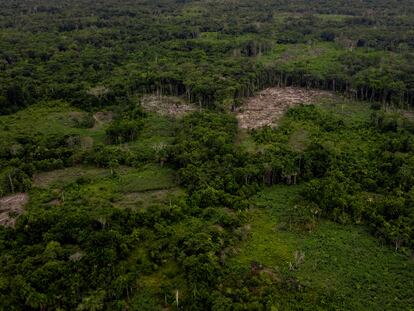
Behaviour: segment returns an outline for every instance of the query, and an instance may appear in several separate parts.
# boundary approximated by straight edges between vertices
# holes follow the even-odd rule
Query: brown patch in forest
[[[94,87],[89,89],[87,92],[88,95],[91,95],[99,98],[108,93],[110,90],[104,86],[96,86]]]
[[[237,110],[237,117],[240,127],[246,129],[252,129],[267,126],[275,127],[278,121],[288,109],[296,105],[303,104],[314,104],[323,98],[331,98],[334,96],[331,92],[316,90],[309,90],[304,88],[290,87],[274,87],[263,90],[256,95],[256,96],[246,99],[242,107]]]
[[[166,115],[176,117],[182,116],[187,113],[195,111],[196,107],[188,103],[183,99],[178,97],[168,96],[147,95],[141,98],[141,104],[146,111],[158,113],[162,115]]]
[[[414,112],[412,111],[403,111],[402,113],[404,117],[408,119],[410,121],[414,121]]]
[[[61,204],[62,202],[62,201],[58,199],[54,199],[52,200],[47,203],[46,204],[46,205],[51,206],[56,206]]]
[[[114,116],[113,112],[109,111],[99,111],[94,114],[93,117],[95,121],[94,129],[101,126],[101,125],[109,123],[113,121]]]
[[[25,193],[19,193],[11,195],[1,198],[0,199],[0,225],[4,226],[13,227],[15,224],[17,216],[18,216],[24,212],[23,206],[28,202],[28,195]]]

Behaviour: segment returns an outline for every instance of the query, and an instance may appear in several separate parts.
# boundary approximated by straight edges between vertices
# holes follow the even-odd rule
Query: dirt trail
[[[287,87],[281,88],[276,87],[266,89],[257,94],[256,96],[246,99],[242,107],[237,110],[237,117],[240,128],[249,129],[259,128],[265,126],[276,126],[278,121],[289,108],[299,104],[312,104],[323,98],[332,98],[334,94],[326,91],[314,90],[310,90],[302,88],[292,87]]]
[[[25,193],[19,193],[0,198],[0,225],[12,227],[15,225],[16,217],[24,212],[23,207],[28,201],[28,195]]]

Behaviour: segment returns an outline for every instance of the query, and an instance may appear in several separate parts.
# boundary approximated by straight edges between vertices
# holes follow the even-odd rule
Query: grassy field
[[[5,142],[13,142],[18,137],[32,137],[47,139],[53,136],[76,135],[83,137],[91,137],[95,143],[104,141],[105,133],[105,126],[85,128],[81,128],[77,125],[77,121],[87,116],[88,114],[73,107],[66,103],[57,101],[42,103],[35,105],[11,115],[0,116],[0,141]]]
[[[79,166],[70,167],[62,169],[45,172],[41,172],[34,175],[33,186],[41,188],[46,188],[50,186],[61,187],[69,183],[74,182],[79,178],[84,177],[84,178],[93,179],[108,177],[110,174],[110,170],[108,169],[92,167],[93,166],[83,166],[79,165]]]
[[[121,174],[119,178],[119,190],[124,193],[135,192],[139,192],[153,190],[162,190],[171,188],[175,186],[174,177],[174,171],[168,168],[164,168],[153,165],[144,167],[143,169],[133,169],[127,170],[126,174]]]
[[[126,147],[132,151],[143,153],[149,157],[155,153],[157,149],[161,148],[170,144],[171,144],[174,138],[174,127],[175,121],[172,117],[164,116],[153,113],[149,113],[145,120],[144,127],[142,132],[139,137],[136,141],[129,142]]]
[[[326,293],[332,293],[341,298],[343,310],[409,310],[414,303],[414,260],[398,253],[387,245],[382,245],[362,227],[338,224],[324,220],[320,220],[315,229],[311,232],[294,231],[286,229],[286,218],[293,207],[301,189],[301,186],[276,186],[265,189],[253,199],[257,207],[249,211],[249,215],[251,230],[251,237],[239,246],[238,255],[231,259],[230,265],[234,267],[249,267],[252,262],[257,262],[277,272],[294,276],[305,286]],[[303,254],[303,262],[295,264],[295,252]]]

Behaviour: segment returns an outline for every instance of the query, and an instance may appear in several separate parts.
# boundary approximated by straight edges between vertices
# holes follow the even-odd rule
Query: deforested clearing
[[[96,112],[93,116],[94,122],[95,120],[94,128],[96,128],[101,126],[104,124],[110,123],[113,120],[114,116],[113,112],[109,111],[98,111],[100,112]]]
[[[147,95],[141,98],[141,104],[146,111],[151,112],[155,112],[162,115],[169,116],[178,117],[182,116],[187,113],[192,112],[196,110],[195,106],[189,104],[184,100],[178,97],[170,96]]]
[[[275,127],[278,121],[289,108],[299,104],[315,104],[324,99],[332,99],[335,95],[330,92],[318,90],[311,90],[303,88],[293,87],[274,87],[272,88],[268,88],[260,92],[254,97],[247,98],[242,106],[237,111],[237,117],[240,128],[247,129],[253,129],[268,126]]]
[[[28,202],[28,195],[25,193],[19,193],[11,195],[1,198],[0,199],[0,225],[13,227],[15,223],[17,216],[23,213],[23,209],[24,205]]]

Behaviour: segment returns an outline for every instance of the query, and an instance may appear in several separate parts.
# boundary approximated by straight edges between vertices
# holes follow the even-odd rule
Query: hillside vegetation
[[[341,1],[262,0],[199,1],[195,0],[83,1],[18,0],[1,3],[0,18],[0,310],[402,310],[414,310],[414,78],[414,8],[410,0]]]

